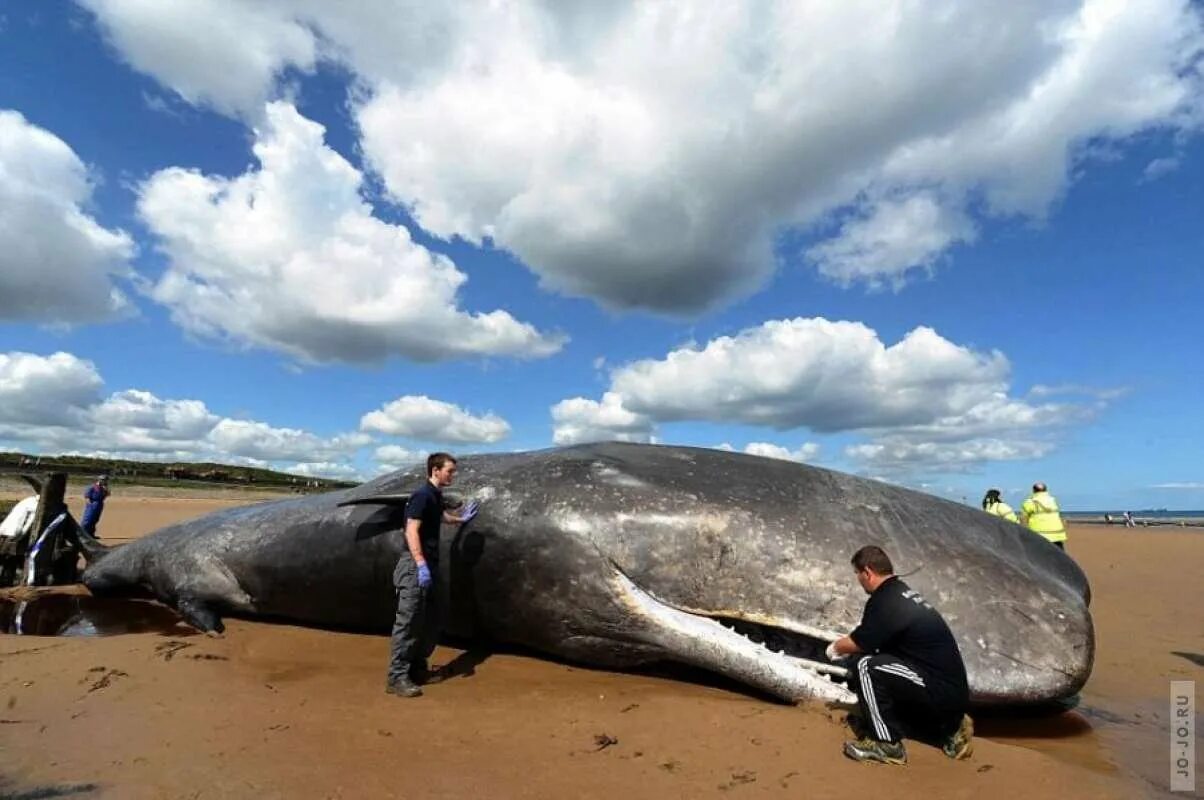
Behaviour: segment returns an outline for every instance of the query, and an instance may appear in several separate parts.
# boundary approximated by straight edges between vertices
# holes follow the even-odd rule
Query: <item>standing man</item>
[[[393,580],[397,597],[396,612],[391,641],[391,656],[385,692],[402,697],[417,697],[423,693],[418,684],[427,680],[429,670],[427,660],[434,649],[438,636],[438,613],[434,583],[438,570],[440,526],[442,522],[464,524],[476,516],[478,505],[475,501],[468,503],[458,516],[444,511],[442,490],[453,482],[457,471],[457,462],[450,454],[439,452],[430,455],[427,460],[427,481],[411,495],[405,509],[404,537],[405,546],[394,571]]]
[[[100,475],[92,485],[85,491],[83,496],[86,502],[81,522],[81,526],[90,536],[98,538],[96,529],[103,511],[106,498],[111,494],[108,485],[109,479],[107,475]]]
[[[831,661],[858,655],[849,672],[849,686],[858,696],[860,716],[850,715],[849,723],[858,740],[844,743],[843,753],[853,760],[903,765],[907,760],[903,737],[939,742],[949,759],[966,759],[972,754],[972,721],[966,713],[969,697],[967,678],[959,648],[942,616],[893,572],[893,566],[887,554],[878,546],[868,545],[859,549],[851,559],[859,584],[869,596],[861,622],[850,634],[831,643],[825,652]]]
[[[997,516],[1013,523],[1018,523],[1018,518],[1014,511],[1009,505],[1002,501],[1000,490],[992,488],[987,491],[982,502],[983,510],[992,515]]]
[[[1067,535],[1056,499],[1048,492],[1044,483],[1038,482],[1033,485],[1033,494],[1023,502],[1022,509],[1027,525],[1032,531],[1041,535],[1060,549],[1065,550]]]

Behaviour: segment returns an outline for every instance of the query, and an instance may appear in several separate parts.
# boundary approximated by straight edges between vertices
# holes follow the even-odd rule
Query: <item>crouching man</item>
[[[869,596],[860,624],[850,634],[828,645],[827,656],[833,660],[855,657],[849,672],[849,685],[858,697],[860,714],[850,714],[849,723],[857,739],[844,744],[844,755],[859,761],[905,765],[907,757],[902,740],[907,737],[940,745],[947,756],[959,760],[972,755],[972,722],[967,715],[968,689],[965,667],[956,641],[940,614],[895,574],[890,559],[880,547],[869,545],[858,550],[851,559],[859,584]]]

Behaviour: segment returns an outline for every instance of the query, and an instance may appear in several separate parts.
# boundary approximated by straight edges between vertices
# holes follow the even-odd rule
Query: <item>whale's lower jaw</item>
[[[780,630],[776,641],[758,642],[756,633],[736,620],[678,609],[655,598],[616,569],[612,577],[612,586],[630,613],[640,619],[641,638],[665,652],[674,661],[706,669],[790,702],[813,700],[844,705],[855,705],[856,697],[840,681],[847,674],[844,668],[826,661],[794,654],[800,652],[810,653],[826,644],[822,638]],[[770,645],[788,642],[792,645],[775,651]]]

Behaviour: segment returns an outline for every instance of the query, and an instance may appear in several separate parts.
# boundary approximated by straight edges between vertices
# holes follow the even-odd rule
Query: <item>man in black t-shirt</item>
[[[418,684],[427,681],[428,661],[438,639],[438,614],[434,581],[438,571],[440,523],[465,524],[477,513],[477,502],[469,502],[457,516],[444,511],[442,489],[453,482],[457,469],[457,461],[448,453],[434,453],[427,458],[427,481],[409,497],[405,510],[405,546],[394,571],[393,581],[397,598],[397,606],[391,640],[391,653],[385,692],[402,697],[417,697],[423,693]]]
[[[907,760],[903,737],[939,742],[946,755],[957,760],[969,757],[972,751],[972,723],[966,712],[969,697],[966,672],[957,643],[942,616],[915,591],[894,574],[893,565],[883,549],[870,545],[857,550],[851,560],[860,584],[869,596],[858,628],[829,645],[826,654],[831,661],[857,656],[849,670],[849,686],[858,696],[860,715],[850,715],[850,725],[858,739],[844,744],[844,754],[855,760],[905,764]]]

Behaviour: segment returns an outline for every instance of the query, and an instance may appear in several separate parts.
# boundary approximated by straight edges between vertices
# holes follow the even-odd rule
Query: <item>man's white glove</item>
[[[830,642],[825,651],[825,656],[831,661],[837,661],[847,659],[847,655],[838,653],[835,648],[835,642]]]

